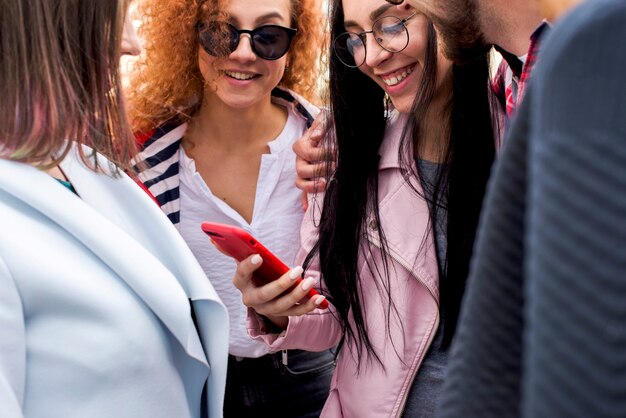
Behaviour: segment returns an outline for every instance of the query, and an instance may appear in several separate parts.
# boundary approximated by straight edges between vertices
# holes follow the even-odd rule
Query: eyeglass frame
[[[295,28],[291,28],[273,24],[260,26],[251,30],[244,29],[240,29],[234,25],[228,22],[219,21],[215,20],[216,21],[204,22],[200,22],[195,26],[198,33],[199,43],[206,53],[212,56],[218,57],[220,55],[215,55],[208,51],[200,40],[200,36],[204,28],[205,28],[212,23],[219,23],[224,24],[231,28],[237,35],[235,46],[229,53],[223,56],[228,56],[237,50],[241,41],[241,34],[249,34],[251,48],[254,54],[261,59],[269,61],[274,61],[280,59],[288,53],[292,42],[298,30]],[[260,30],[269,27],[281,28],[287,34],[288,38],[287,48],[280,56],[273,58],[267,58],[258,54],[255,45],[254,35]]]
[[[390,50],[384,47],[380,42],[376,36],[374,36],[374,39],[379,46],[387,52],[396,53],[402,52],[408,45],[410,41],[410,33],[408,29],[406,24],[408,20],[409,20],[418,14],[416,10],[414,13],[405,18],[401,19],[396,16],[382,16],[378,18],[372,22],[372,28],[368,31],[358,32],[360,33],[347,31],[342,33],[335,39],[334,43],[336,43],[336,40],[340,37],[346,34],[355,34],[360,38],[362,43],[365,50],[365,54],[362,64],[353,66],[346,64],[339,56],[339,60],[343,63],[342,64],[350,68],[358,68],[365,64],[367,55],[367,47],[366,38],[367,34],[375,34],[373,29],[377,22],[381,21],[383,19],[391,17],[398,19],[404,28],[407,36],[407,41],[403,48],[396,51]],[[333,49],[336,53],[334,44],[333,47]]]

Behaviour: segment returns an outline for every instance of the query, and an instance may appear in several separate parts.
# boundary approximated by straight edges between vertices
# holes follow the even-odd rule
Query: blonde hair
[[[135,148],[120,90],[119,61],[123,26],[129,0],[94,1],[86,0],[2,0],[0,18],[0,98],[0,157],[44,167],[54,166],[65,157],[72,144],[65,139],[70,139],[93,148],[93,152],[86,156],[82,147],[78,147],[81,159],[90,169],[99,170],[95,152],[103,153],[115,163],[126,169]]]
[[[147,131],[173,118],[177,118],[182,122],[189,120],[201,104],[204,90],[204,82],[198,63],[199,46],[196,27],[198,23],[211,17],[225,18],[225,7],[228,0],[170,0],[166,1],[152,0],[142,0],[138,10],[142,20],[140,34],[144,43],[144,53],[132,66],[129,76],[128,98],[130,117],[134,128],[139,131]],[[323,27],[319,0],[290,0],[292,7],[292,19],[298,31],[294,38],[289,51],[289,69],[284,75],[279,85],[293,90],[312,101],[317,101],[317,84],[319,69],[319,57],[323,39]]]

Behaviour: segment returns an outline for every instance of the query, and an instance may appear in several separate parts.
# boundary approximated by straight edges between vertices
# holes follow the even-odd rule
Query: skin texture
[[[432,0],[406,0],[399,7],[404,4],[408,4],[425,14],[436,26],[442,39],[445,53],[447,57],[455,61],[460,62],[476,55],[478,51],[484,50],[487,44],[480,23],[478,4],[481,1],[487,2],[489,0],[448,0],[444,1]]]
[[[243,34],[240,39],[237,49],[227,57],[219,58],[211,56],[199,45],[199,67],[206,84],[205,97],[208,106],[214,106],[220,103],[233,108],[248,108],[270,100],[271,90],[278,85],[283,76],[288,58],[288,54],[277,60],[270,61],[259,58],[253,53],[249,34]],[[287,27],[291,27],[291,9],[289,0],[256,0],[252,2],[238,0],[229,2],[227,9],[230,19],[230,23],[238,28],[251,30],[264,25],[271,24]],[[256,77],[245,81],[235,80],[227,75],[228,71],[246,74]]]
[[[480,51],[493,44],[497,45],[518,56],[524,55],[527,51],[531,32],[541,23],[540,0],[407,0],[403,1],[424,12],[438,28],[444,43],[446,56],[459,63],[475,55],[475,51]]]
[[[421,76],[424,65],[427,43],[428,21],[424,14],[417,13],[405,23],[409,32],[409,41],[405,49],[397,53],[393,53],[385,50],[376,42],[371,34],[366,35],[366,55],[365,62],[359,69],[378,84],[388,95],[396,109],[401,113],[407,113],[411,111],[412,105],[422,80]],[[379,17],[392,16],[403,19],[413,15],[416,11],[408,6],[397,8],[379,0],[344,1],[345,30],[357,33],[371,30],[374,20]],[[442,79],[450,67],[450,63],[442,58],[439,63],[440,71],[438,78]],[[404,78],[397,85],[390,85],[396,78]],[[378,16],[371,15],[372,10],[382,14]]]
[[[121,50],[122,56],[127,55],[131,56],[135,56],[139,55],[141,51],[141,47],[139,39],[136,33],[132,22],[131,17],[129,12],[127,12],[124,23],[122,39],[121,46]]]

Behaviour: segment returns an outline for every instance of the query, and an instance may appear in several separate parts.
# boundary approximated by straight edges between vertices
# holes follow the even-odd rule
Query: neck
[[[495,0],[489,5],[479,11],[481,22],[487,42],[492,43],[519,57],[527,54],[530,44],[530,38],[533,32],[542,22],[542,18],[539,0]]]
[[[190,122],[189,130],[183,141],[192,143],[194,147],[205,145],[216,145],[233,150],[247,148],[261,142],[267,143],[276,137],[282,130],[286,121],[287,113],[283,107],[272,103],[270,96],[260,102],[244,108],[234,108],[227,105],[214,95],[207,94],[201,107]]]
[[[58,164],[45,170],[46,173],[55,178],[61,180],[68,181],[67,176],[66,178],[65,174]]]

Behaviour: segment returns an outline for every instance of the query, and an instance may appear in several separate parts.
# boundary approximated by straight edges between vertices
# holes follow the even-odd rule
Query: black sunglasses
[[[249,34],[253,52],[260,58],[266,60],[276,60],[282,57],[288,52],[291,42],[297,31],[296,29],[284,27],[276,25],[264,25],[252,30],[242,30],[229,23],[216,21],[205,23],[199,23],[198,30],[199,43],[208,54],[213,56],[220,57],[227,56],[236,50],[239,44],[242,34]]]

